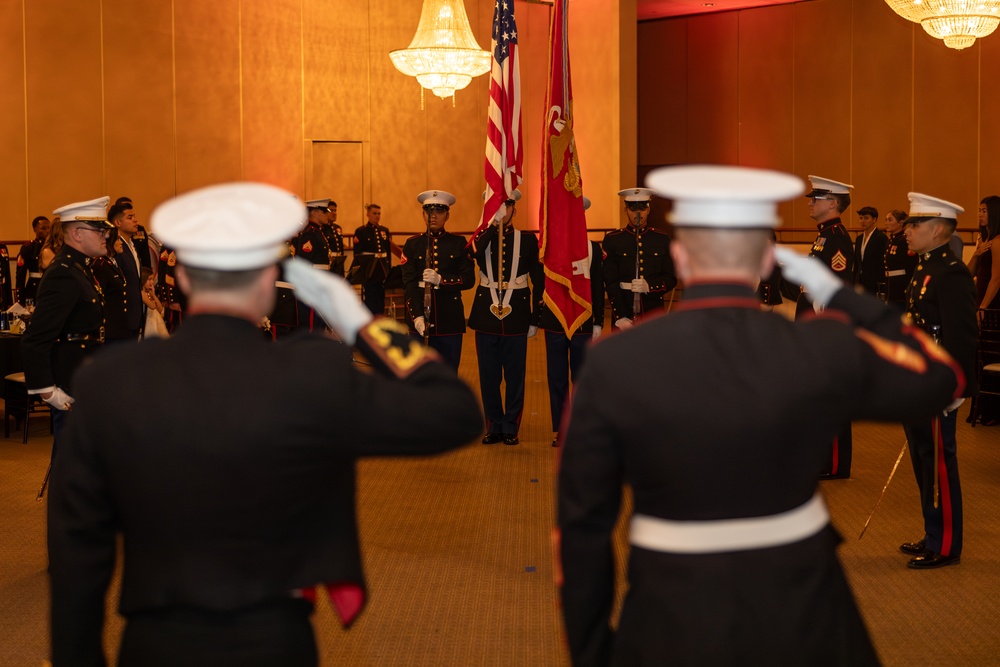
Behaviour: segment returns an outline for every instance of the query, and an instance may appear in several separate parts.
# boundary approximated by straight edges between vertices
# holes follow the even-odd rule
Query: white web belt
[[[815,535],[829,523],[829,515],[822,497],[818,493],[806,503],[789,511],[769,516],[705,521],[677,521],[637,514],[632,517],[630,527],[630,544],[659,552],[688,554],[713,553],[766,548],[794,543]]]

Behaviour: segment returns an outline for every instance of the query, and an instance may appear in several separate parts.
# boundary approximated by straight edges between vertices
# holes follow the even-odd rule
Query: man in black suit
[[[884,260],[889,241],[887,235],[877,227],[879,214],[876,208],[869,206],[865,206],[858,210],[859,223],[863,229],[855,236],[854,247],[854,284],[861,285],[869,294],[884,294],[886,281]]]
[[[38,283],[41,278],[41,271],[39,267],[39,258],[43,244],[48,237],[52,225],[46,216],[37,216],[32,222],[32,228],[35,238],[22,245],[18,253],[15,274],[16,300],[24,306],[26,300],[34,301]]]
[[[829,438],[850,418],[889,420],[940,413],[960,382],[947,355],[888,306],[845,285],[817,260],[785,250],[783,272],[826,312],[798,323],[761,310],[753,286],[775,263],[769,229],[779,226],[777,203],[803,192],[802,181],[786,174],[740,167],[668,167],[647,177],[660,196],[673,200],[673,262],[686,288],[678,310],[593,345],[577,384],[559,472],[558,521],[563,584],[560,598],[573,665],[741,665],[877,665],[878,660],[835,552],[841,539],[831,522],[815,478],[825,462]],[[613,538],[626,485],[635,504],[629,534],[628,591],[616,630],[612,629],[616,581]],[[666,380],[675,389],[665,401],[662,391]]]
[[[71,382],[74,373],[81,364],[104,340],[104,313],[103,298],[90,267],[91,259],[107,254],[106,241],[113,227],[105,220],[109,196],[72,204],[57,209],[54,214],[61,217],[65,244],[55,256],[40,281],[36,295],[36,307],[21,344],[28,394],[37,394],[52,407],[55,436],[53,451],[60,440],[65,416],[74,400]]]
[[[142,263],[133,239],[138,230],[138,222],[131,204],[123,203],[112,206],[108,212],[108,220],[117,228],[122,244],[122,251],[114,257],[124,279],[125,295],[123,311],[113,315],[123,321],[120,337],[109,338],[109,342],[138,341],[144,322],[140,278],[140,270]]]
[[[126,618],[118,665],[272,665],[314,667],[319,662],[309,617],[317,590],[325,588],[345,625],[356,619],[366,599],[354,509],[356,460],[361,456],[433,454],[465,444],[481,432],[482,418],[473,392],[396,322],[373,318],[344,280],[297,258],[284,262],[284,276],[347,344],[306,332],[272,343],[259,334],[259,321],[273,308],[278,267],[289,239],[306,222],[306,208],[287,191],[261,184],[239,183],[203,188],[164,203],[152,215],[154,233],[177,252],[176,280],[189,296],[189,317],[174,337],[110,349],[78,374],[79,393],[64,445],[52,473],[48,528],[53,665],[105,665],[102,637],[106,592],[113,573],[118,533],[125,544],[119,611]],[[141,396],[150,405],[168,405],[180,417],[160,425],[140,410],[121,410],[122,397]],[[352,344],[376,367],[373,373],[358,368],[352,361]]]

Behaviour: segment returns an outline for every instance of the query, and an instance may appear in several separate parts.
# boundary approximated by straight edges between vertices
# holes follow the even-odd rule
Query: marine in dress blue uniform
[[[429,346],[438,351],[446,363],[458,372],[466,324],[462,291],[472,288],[475,283],[475,265],[468,252],[466,238],[447,232],[444,227],[450,216],[450,208],[455,204],[455,197],[446,191],[432,190],[419,194],[417,199],[422,205],[424,218],[428,231],[410,238],[404,244],[401,262],[406,314],[412,332],[426,339]]]
[[[612,322],[617,329],[628,329],[640,319],[663,311],[663,297],[675,287],[677,282],[670,252],[670,238],[665,232],[648,226],[649,207],[653,191],[647,188],[628,188],[618,193],[623,199],[629,223],[625,228],[607,233],[603,241],[605,286],[612,310]],[[639,297],[640,313],[633,312],[637,293]]]
[[[797,323],[761,309],[752,285],[772,260],[769,229],[778,225],[776,202],[803,192],[802,180],[790,175],[741,167],[668,167],[648,177],[660,196],[673,199],[674,263],[685,286],[683,299],[674,312],[598,342],[591,348],[574,396],[559,469],[558,516],[562,611],[573,665],[876,665],[878,660],[835,552],[841,538],[832,525],[816,483],[830,437],[850,418],[899,419],[908,414],[931,415],[950,401],[957,382],[953,368],[920,330],[904,326],[898,314],[871,296],[853,292],[815,260],[790,252],[783,273],[827,306],[824,315]],[[628,588],[617,631],[612,629],[616,574],[613,538],[626,483],[634,499],[627,570]],[[664,401],[665,377],[676,390]]]
[[[385,306],[385,283],[391,269],[391,258],[392,246],[389,229],[379,223],[381,218],[381,206],[369,203],[366,207],[367,222],[356,230],[352,250],[354,258],[351,266],[352,281],[362,285],[362,297],[365,304],[373,314],[383,314]]]
[[[513,220],[521,193],[515,189],[493,221],[477,233],[472,244],[473,255],[479,268],[479,282],[470,313],[468,324],[476,333],[476,346],[482,399],[487,423],[487,431],[483,439],[484,445],[502,441],[508,445],[518,445],[518,433],[523,409],[527,346],[528,338],[537,334],[538,312],[533,310],[532,290],[542,289],[544,277],[540,262],[538,241],[534,233],[514,229]],[[505,384],[505,396],[501,398],[501,383]],[[502,252],[500,252],[501,235],[498,231],[502,225]]]
[[[545,332],[546,358],[546,371],[550,404],[550,412],[553,435],[552,446],[558,446],[558,434],[563,420],[564,406],[568,396],[571,381],[575,382],[579,377],[590,341],[600,339],[604,323],[603,253],[600,244],[590,240],[590,250],[584,270],[591,283],[591,296],[592,314],[574,333],[572,337],[567,336],[562,324],[544,301],[544,282],[541,289],[536,290],[536,308],[539,313],[539,328]],[[584,196],[584,211],[590,208],[590,200]]]
[[[326,219],[322,229],[330,247],[331,255],[331,272],[342,277],[345,276],[345,268],[346,256],[342,228],[336,221],[337,217],[337,203],[331,199],[328,202]]]
[[[329,199],[306,201],[309,217],[306,225],[290,242],[291,252],[293,256],[301,258],[311,263],[315,269],[329,272],[331,268],[332,252],[326,236],[323,231]],[[305,304],[297,301],[297,313],[298,327],[311,331],[322,331],[325,325],[312,308]]]
[[[817,224],[818,233],[809,254],[819,259],[847,284],[853,284],[855,256],[851,239],[839,216],[850,204],[851,185],[822,177],[809,175],[811,190],[806,195],[809,200],[809,215]],[[852,429],[849,421],[834,438],[831,444],[829,462],[820,476],[824,479],[844,479],[850,477],[852,460]],[[807,296],[800,291],[795,312],[796,319],[812,316],[813,307]]]
[[[955,204],[919,193],[909,193],[910,211],[906,233],[909,247],[919,255],[919,261],[907,290],[907,312],[914,324],[938,340],[964,372],[966,385],[956,401],[944,411],[922,420],[906,419],[904,427],[919,491],[924,524],[924,537],[901,545],[901,551],[914,557],[907,563],[911,568],[928,569],[958,563],[963,548],[963,521],[962,498],[957,460],[956,424],[958,407],[962,400],[976,392],[976,350],[978,339],[975,286],[966,265],[949,248],[949,239],[963,208]]]
[[[905,234],[906,217],[904,212],[891,212],[887,216],[887,231],[890,237],[884,258],[884,267],[886,286],[886,301],[905,311],[907,305],[906,291],[918,261],[917,255],[909,249]],[[902,220],[897,220],[896,215],[901,216]]]
[[[270,308],[285,243],[305,221],[305,207],[285,191],[267,185],[242,183],[203,188],[164,203],[151,217],[155,234],[177,251],[179,285],[191,291],[189,317],[176,336],[108,350],[78,374],[80,392],[61,455],[54,464],[48,521],[52,659],[53,665],[106,665],[102,636],[107,592],[118,552],[125,557],[118,610],[126,620],[117,664],[124,666],[215,665],[314,667],[319,663],[310,616],[317,589],[325,590],[345,626],[356,619],[366,600],[355,508],[355,470],[359,457],[431,454],[467,444],[481,432],[482,419],[474,393],[397,323],[373,318],[346,282],[295,257],[284,262],[286,279],[295,285],[297,295],[319,311],[346,344],[307,331],[274,343],[260,337],[257,324]],[[146,413],[121,409],[121,397],[141,395],[184,416],[156,429]],[[372,363],[372,372],[358,368],[351,359],[354,347]],[[211,285],[218,273],[228,273],[225,289]]]
[[[74,399],[72,379],[76,370],[104,341],[104,302],[100,286],[91,269],[92,258],[107,254],[106,239],[114,227],[105,219],[109,196],[92,200],[71,204],[57,209],[53,214],[61,216],[64,233],[64,244],[45,271],[36,295],[36,307],[21,343],[27,392],[38,395],[53,407],[54,436],[53,459],[60,439],[66,415]]]
[[[15,276],[16,300],[24,306],[26,300],[34,300],[38,284],[41,278],[41,270],[39,266],[39,259],[42,247],[51,229],[51,224],[46,216],[38,216],[32,222],[32,228],[36,237],[21,246],[16,263]]]

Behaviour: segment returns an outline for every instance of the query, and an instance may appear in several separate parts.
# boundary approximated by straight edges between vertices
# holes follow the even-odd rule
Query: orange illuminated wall
[[[950,49],[893,13],[882,0],[816,0],[799,4],[639,24],[639,165],[703,162],[769,167],[801,175],[816,174],[854,184],[853,209],[872,204],[881,211],[907,207],[907,191],[922,191],[960,203],[968,212],[959,227],[976,227],[974,212],[980,198],[1000,191],[1000,125],[996,120],[1000,107],[1000,35],[989,36],[963,52]],[[785,225],[810,226],[803,200],[783,206]],[[856,225],[856,216],[849,211],[850,225]]]
[[[242,178],[278,184],[305,198],[332,196],[340,203],[339,221],[349,232],[362,222],[362,203],[375,201],[383,207],[383,221],[395,231],[415,231],[423,227],[416,194],[431,187],[449,190],[458,197],[450,226],[472,230],[480,213],[489,75],[477,78],[451,102],[426,93],[423,111],[417,82],[393,69],[387,52],[408,46],[420,17],[421,0],[53,0],[0,0],[0,164],[0,239],[29,238],[31,218],[65,204],[104,195],[133,197],[141,220],[163,199],[200,186]],[[571,0],[570,31],[577,116],[576,131],[586,192],[594,202],[589,224],[598,227],[618,224],[617,190],[634,180],[636,140],[635,91],[635,0]],[[522,53],[526,193],[519,212],[523,227],[537,226],[538,169],[548,53],[549,5],[517,0],[515,7]],[[493,0],[464,0],[479,45],[489,49]]]

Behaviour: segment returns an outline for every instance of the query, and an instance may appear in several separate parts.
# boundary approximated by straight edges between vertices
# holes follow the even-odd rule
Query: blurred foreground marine
[[[313,595],[324,586],[345,625],[362,610],[365,594],[354,507],[356,459],[363,456],[428,454],[458,447],[476,437],[484,424],[471,390],[397,323],[373,318],[343,279],[297,258],[284,262],[284,279],[293,284],[298,298],[313,307],[347,344],[355,344],[377,370],[363,373],[352,363],[352,348],[308,331],[273,343],[259,335],[258,322],[274,305],[276,277],[286,242],[306,221],[306,208],[285,191],[268,185],[243,183],[216,186],[189,193],[161,205],[152,217],[154,233],[177,252],[176,280],[189,297],[189,318],[175,336],[110,350],[78,374],[78,390],[64,445],[53,469],[48,528],[53,665],[105,665],[102,642],[106,592],[113,573],[118,533],[125,543],[119,612],[126,618],[118,665],[167,665],[316,666],[318,659],[310,618]],[[141,412],[120,410],[120,397],[140,395],[158,405],[170,405],[185,417],[156,430]]]
[[[788,174],[743,168],[702,166],[667,168],[652,173],[648,181],[660,195],[673,200],[673,260],[685,287],[683,300],[675,312],[593,345],[576,389],[559,473],[558,518],[562,572],[562,605],[573,665],[639,664],[718,665],[874,665],[878,660],[834,550],[840,541],[816,486],[830,437],[850,418],[892,420],[934,414],[948,404],[961,384],[947,355],[917,328],[903,325],[898,313],[871,296],[856,293],[817,261],[782,249],[783,272],[826,309],[823,315],[798,324],[762,310],[753,288],[758,276],[769,274],[776,256],[769,230],[779,224],[775,204],[802,193],[802,181]],[[609,625],[616,581],[612,538],[625,482],[633,489],[628,592],[616,634]],[[665,376],[682,389],[665,400],[658,390]],[[739,418],[713,419],[721,411]]]

